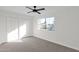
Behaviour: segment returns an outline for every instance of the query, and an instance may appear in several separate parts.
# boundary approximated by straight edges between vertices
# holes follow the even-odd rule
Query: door
[[[9,42],[13,41],[18,40],[18,32],[19,34],[18,25],[18,19],[12,17],[8,17],[10,18],[7,18],[7,38],[8,42]]]

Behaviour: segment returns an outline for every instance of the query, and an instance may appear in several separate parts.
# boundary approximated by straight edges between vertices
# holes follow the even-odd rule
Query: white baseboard
[[[0,45],[7,43],[8,42],[0,42]]]

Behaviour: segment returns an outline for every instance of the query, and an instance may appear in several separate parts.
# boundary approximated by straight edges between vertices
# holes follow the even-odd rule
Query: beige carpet
[[[0,52],[76,52],[78,51],[67,47],[62,46],[48,41],[34,37],[28,37],[23,39],[21,40],[23,41],[17,42],[19,41],[15,42],[11,42],[0,45]]]

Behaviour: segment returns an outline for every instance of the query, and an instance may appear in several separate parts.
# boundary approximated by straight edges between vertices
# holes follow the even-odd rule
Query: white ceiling
[[[32,16],[39,15],[36,13],[31,13],[27,14],[27,12],[31,11],[30,10],[26,8],[24,7],[26,6],[0,6],[1,11],[2,10],[5,10],[10,12],[21,13],[19,14],[24,14]],[[53,9],[53,13],[56,9],[59,9],[57,7],[47,6],[40,6],[38,7],[37,5],[37,8],[45,8],[45,10],[41,11],[39,11],[43,14],[45,14],[52,11]],[[34,7],[28,6],[32,8]]]
[[[1,11],[2,10],[5,10],[11,12],[23,14],[33,16],[40,15],[36,13],[28,13],[30,14],[26,13],[30,11],[30,10],[26,8],[24,7],[26,6],[0,6]],[[41,11],[40,11],[43,15],[53,12],[51,13],[58,11],[59,10],[61,10],[67,7],[62,6],[64,7],[51,6],[37,6],[37,8],[45,8],[45,10]],[[34,7],[30,6],[28,6],[32,8]]]

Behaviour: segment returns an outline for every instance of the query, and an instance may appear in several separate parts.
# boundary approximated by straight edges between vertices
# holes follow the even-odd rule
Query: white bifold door
[[[16,41],[22,39],[25,35],[26,37],[26,30],[27,32],[26,27],[26,20],[24,19],[11,18],[8,18],[7,21],[7,38],[8,42],[11,42]]]
[[[27,34],[27,30],[26,26],[27,28],[26,24],[27,26],[27,21],[24,19],[20,19],[19,22],[19,26],[18,31],[19,29],[19,35],[18,33],[19,39],[20,39],[26,36]]]
[[[10,18],[10,16],[7,20],[7,38],[8,42],[18,40],[18,20],[14,18]]]

